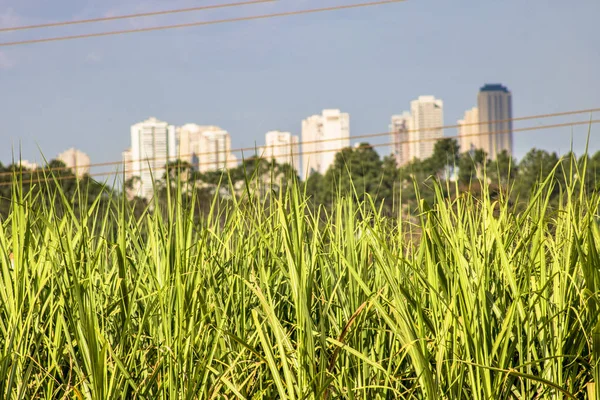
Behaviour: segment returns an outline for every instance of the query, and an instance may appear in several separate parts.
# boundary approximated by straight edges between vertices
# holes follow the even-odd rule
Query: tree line
[[[600,186],[600,150],[591,156],[578,157],[571,152],[563,156],[533,148],[518,162],[506,152],[501,153],[492,161],[482,149],[461,153],[455,139],[444,139],[436,142],[432,156],[423,160],[415,160],[399,168],[391,155],[381,158],[372,146],[366,143],[344,149],[337,153],[333,163],[325,174],[313,173],[307,178],[302,187],[313,207],[330,207],[337,196],[350,196],[360,200],[368,198],[380,205],[388,213],[395,213],[402,207],[416,206],[418,200],[434,201],[436,190],[444,190],[450,195],[468,192],[477,195],[481,190],[484,181],[492,191],[505,189],[514,203],[525,202],[538,182],[551,178],[554,182],[550,202],[555,201],[568,183],[575,181],[589,191],[597,191]],[[225,171],[198,172],[188,163],[180,160],[166,164],[164,173],[155,182],[155,201],[168,201],[169,192],[183,191],[184,199],[197,207],[199,212],[208,212],[216,197],[222,205],[245,195],[265,195],[269,193],[278,193],[289,184],[301,181],[293,166],[253,156],[236,167]],[[108,207],[113,199],[123,196],[122,191],[111,185],[99,182],[86,175],[79,179],[61,161],[52,160],[43,168],[29,170],[16,164],[6,165],[0,164],[0,217],[7,217],[13,195],[42,196],[47,207],[64,207],[63,201],[67,198],[75,212],[85,203],[88,207],[96,202],[98,207]],[[130,197],[134,212],[141,213],[151,205],[146,198]],[[122,190],[133,190],[136,178],[124,183]]]

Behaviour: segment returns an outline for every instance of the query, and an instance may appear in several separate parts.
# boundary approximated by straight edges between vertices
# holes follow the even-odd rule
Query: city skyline
[[[443,101],[430,95],[420,96],[411,102],[411,107],[416,115],[420,106],[430,105],[433,110],[438,109],[440,114],[432,115],[423,114],[427,124],[415,129],[416,122],[409,111],[392,117],[386,135],[390,136],[390,153],[380,152],[381,158],[390,155],[395,158],[399,167],[419,158],[410,156],[410,151],[415,152],[414,146],[427,143],[429,148],[427,158],[431,155],[435,142],[440,139],[450,137],[456,140],[461,153],[481,149],[493,160],[492,156],[482,146],[500,136],[510,135],[509,146],[512,141],[512,130],[506,130],[503,126],[512,126],[511,95],[507,88],[500,84],[484,84],[477,96],[479,101],[482,92],[494,92],[499,91],[508,95],[508,115],[497,114],[492,117],[500,120],[479,119],[478,107],[473,107],[465,112],[463,119],[457,121],[457,125],[443,125]],[[242,152],[252,150],[248,148],[232,148],[230,134],[218,126],[189,123],[182,126],[175,126],[151,116],[146,120],[131,126],[132,131],[139,126],[150,123],[169,126],[169,130],[174,130],[175,150],[176,156],[171,155],[150,157],[154,162],[151,170],[164,169],[164,164],[172,160],[179,160],[189,163],[195,171],[203,172],[233,168],[238,165],[238,157],[233,153]],[[321,131],[317,135],[318,139],[309,140],[305,143],[298,141],[298,137],[288,132],[270,131],[265,134],[265,145],[256,147],[253,155],[274,160],[281,164],[286,163],[292,164],[299,172],[299,158],[314,154],[329,154],[329,162],[317,172],[325,173],[336,153],[349,145],[349,139],[360,140],[353,143],[355,147],[364,142],[362,135],[349,136],[349,114],[333,109],[324,109],[321,115],[314,115],[302,121],[303,126],[312,120],[316,121],[317,130],[322,130],[323,120],[330,119],[338,120],[337,116],[343,116],[343,133],[341,137],[333,134],[324,138]],[[126,182],[137,171],[132,154],[132,146],[121,153],[121,161],[105,163],[91,163],[88,155],[72,147],[55,158],[61,160],[80,177],[89,172],[90,167],[118,165],[125,174]],[[559,116],[564,113],[520,117],[516,120],[531,120]],[[24,168],[35,169],[41,165],[22,158],[19,164]],[[583,114],[594,110],[570,110],[567,115]],[[439,132],[457,129],[458,135],[446,135],[440,136]],[[481,130],[482,125],[500,126],[499,129]],[[79,153],[84,161],[70,161],[75,155],[71,153]],[[526,132],[545,128],[544,126],[525,128]],[[342,147],[328,146],[328,142],[336,143]],[[583,122],[579,122],[565,126],[581,126]],[[366,136],[373,137],[385,135],[378,133]],[[197,144],[212,142],[219,144]],[[508,146],[505,150],[512,154]],[[203,161],[197,156],[203,155]],[[300,150],[302,143],[305,149]],[[375,143],[374,147],[381,147]]]
[[[266,130],[277,129],[298,134],[298,122],[312,111],[335,106],[352,115],[352,131],[356,135],[386,131],[391,116],[402,112],[410,100],[424,93],[443,99],[446,124],[462,118],[464,111],[475,105],[473,95],[484,82],[503,82],[515,95],[514,116],[522,116],[597,107],[600,103],[596,72],[600,56],[595,50],[597,34],[593,17],[600,12],[600,3],[592,0],[579,1],[576,8],[562,3],[549,8],[516,1],[473,4],[460,0],[456,3],[408,1],[397,5],[300,17],[116,37],[0,49],[0,86],[5,96],[0,96],[1,136],[8,145],[0,147],[0,159],[5,164],[14,158],[41,159],[40,154],[52,155],[72,146],[84,150],[96,163],[120,160],[120,150],[128,146],[127,126],[154,114],[178,126],[190,121],[214,124],[228,130],[236,148],[261,146]],[[161,5],[139,1],[94,3],[69,0],[54,4],[33,0],[0,4],[6,26],[158,9]],[[571,128],[515,135],[514,154],[519,160],[533,146],[563,154],[571,148]],[[152,22],[167,23],[255,12],[284,11],[295,6],[286,2],[245,9],[167,17]],[[580,155],[585,148],[588,126],[574,128],[574,150]],[[17,40],[44,33],[7,33],[5,40]],[[83,33],[86,27],[64,28],[65,33]],[[187,6],[190,0],[173,0],[172,7]],[[591,150],[600,149],[600,142],[592,135]],[[150,54],[160,53],[161,57],[141,63]],[[393,43],[403,42],[402,52],[394,51]],[[319,6],[319,1],[308,0],[302,6]],[[431,23],[429,31],[419,27],[425,20]],[[557,122],[571,122],[574,118],[563,118]],[[506,21],[511,20],[511,29],[506,29]],[[331,0],[331,4],[345,3],[340,0]],[[106,28],[119,27],[108,22]],[[515,123],[515,129],[526,124]]]
[[[275,130],[266,133],[264,145],[257,147],[257,156],[276,161],[280,164],[291,164],[305,179],[314,171],[324,175],[335,158],[335,153],[350,145],[351,137],[349,131],[350,115],[337,109],[324,109],[321,114],[313,115],[302,120],[301,127],[302,142],[290,132]],[[457,121],[457,142],[461,152],[482,149],[492,161],[499,152],[506,151],[513,156],[512,109],[512,95],[508,88],[499,83],[485,83],[477,94],[477,106],[465,111],[464,118]],[[444,120],[444,101],[431,95],[422,95],[410,102],[410,110],[392,116],[388,131],[391,140],[390,153],[380,152],[380,156],[390,155],[396,159],[396,164],[401,167],[414,160],[422,160],[431,157],[436,141],[448,136],[444,131],[449,132]],[[194,170],[201,172],[215,171],[236,167],[239,158],[231,152],[241,149],[232,149],[230,133],[218,126],[188,123],[181,126],[168,125],[169,130],[174,130],[174,139],[169,138],[167,147],[175,147],[176,157],[172,157],[171,150],[165,157],[153,155],[151,169],[157,170],[157,163],[177,159],[189,163]],[[132,137],[131,147],[121,153],[126,181],[135,176],[141,178],[135,190],[149,190],[151,178],[135,171],[141,171],[139,161],[146,158],[140,155],[139,143],[135,144],[134,131],[141,125],[150,123],[169,124],[152,117],[131,127]],[[82,162],[70,161],[75,155],[65,156],[66,152],[58,155],[69,167],[74,165],[77,177],[89,172],[90,162],[88,156],[84,172],[78,165]],[[35,168],[37,164],[22,160],[21,165]],[[486,109],[482,114],[479,109]],[[71,147],[70,152],[76,151]]]
[[[513,144],[514,140],[512,132],[501,135],[496,134],[493,132],[511,132],[514,121],[506,121],[513,119],[511,93],[503,84],[484,84],[479,93],[477,102],[481,104],[481,94],[492,90],[482,90],[487,86],[493,87],[498,86],[500,92],[506,92],[508,95],[507,103],[511,110],[506,114],[496,112],[487,117],[483,115],[479,121],[479,107],[475,106],[465,111],[461,119],[457,119],[458,140],[462,153],[468,149],[481,148],[493,159],[494,151],[491,150],[494,145],[493,138],[503,138],[508,145],[504,146],[500,146],[501,150],[506,148],[517,159],[527,151],[532,148],[536,148],[545,149],[542,147],[533,147],[525,149],[521,149],[521,154],[515,155],[515,150]],[[422,134],[418,135],[408,131],[422,131],[426,129],[420,128],[414,129],[418,126],[411,117],[411,113],[407,111],[402,111],[402,113],[391,116],[391,122],[388,126],[388,132],[391,143],[389,153],[385,150],[375,150],[383,157],[390,155],[398,158],[398,152],[400,148],[393,143],[399,140],[402,148],[408,148],[403,151],[408,154],[414,154],[419,152],[415,150],[415,143],[403,143],[404,141],[417,142],[424,136]],[[444,126],[444,136],[434,135],[426,140],[455,135],[451,130],[455,128],[450,124],[443,120],[443,110],[444,106],[442,100],[440,108],[442,112],[442,124],[430,124],[435,127]],[[21,165],[28,166],[33,168],[39,166],[39,162],[29,160],[36,160],[41,156],[35,154],[31,157],[25,157],[21,152]],[[222,130],[218,127],[213,125],[198,125],[194,123],[181,125],[173,124],[179,130],[187,126],[195,126],[198,128],[209,130]],[[398,140],[397,130],[399,126],[403,126],[403,120],[407,118],[410,119],[403,129],[407,129],[406,138]],[[490,132],[489,138],[492,140],[488,146],[483,142],[484,140],[481,136],[486,130]],[[437,100],[435,96],[423,95],[412,101],[411,106],[418,103],[419,99],[426,98]],[[477,125],[478,123],[484,120],[503,122],[497,122],[495,127],[489,126],[485,124]],[[124,159],[126,150],[108,162],[114,162],[118,159]],[[406,164],[410,160],[410,156],[403,161],[399,161],[399,166]],[[265,146],[256,142],[254,148],[263,149]],[[560,150],[551,148],[548,150],[561,154]],[[593,151],[596,147],[594,146],[595,142],[592,140],[590,148]],[[11,164],[12,160],[4,160],[0,159],[5,164]],[[382,136],[375,133],[371,132],[366,135]],[[184,159],[192,164],[198,163],[191,160]],[[467,135],[466,139],[463,143],[462,135]],[[232,153],[234,161],[238,158]],[[302,127],[298,131],[301,135]],[[349,140],[353,140],[352,136],[349,136]],[[273,132],[282,132],[275,129]],[[431,149],[424,153],[429,154]],[[570,152],[570,147],[565,150]],[[13,160],[18,163],[18,158]],[[296,136],[292,132],[286,132]],[[575,110],[564,110],[567,111],[577,111]],[[231,150],[236,150],[236,146]],[[186,151],[181,154],[189,153]],[[301,144],[302,140],[297,143]],[[464,124],[468,126],[460,126]],[[231,136],[227,133],[229,135],[231,143]],[[365,134],[357,134],[360,136]]]

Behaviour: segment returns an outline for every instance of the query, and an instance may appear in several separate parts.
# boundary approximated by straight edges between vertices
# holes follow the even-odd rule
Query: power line
[[[121,20],[164,15],[208,10],[215,9],[229,8],[241,6],[257,4],[278,1],[276,0],[252,0],[233,3],[219,4],[194,7],[177,9],[172,9],[159,11],[139,13],[115,16],[94,18],[77,20],[38,24],[0,28],[0,32],[7,32],[27,30],[65,26],[83,24]]]
[[[596,112],[600,112],[600,108],[593,108],[591,109],[585,109],[518,117],[508,119],[478,122],[456,125],[448,125],[406,130],[402,133],[416,133],[426,131],[430,131],[450,129],[467,126],[502,123],[503,122],[520,121],[556,117]],[[146,162],[151,161],[167,161],[171,158],[167,156],[160,156],[158,157],[149,157],[142,160],[119,161],[115,161],[100,163],[95,163],[77,166],[78,169],[121,165],[134,163],[140,161]],[[253,147],[237,148],[212,152],[204,152],[178,155],[177,158],[186,158],[196,156],[196,157],[216,154],[233,153],[254,152],[265,145]],[[376,138],[389,135],[394,132],[385,132],[357,135],[349,136],[348,140]],[[337,137],[324,139],[307,141],[301,141],[293,145],[319,144],[346,139],[346,137]],[[72,169],[65,166],[63,167],[55,167],[45,171],[59,171]],[[411,143],[417,143],[421,141],[427,141],[430,139],[420,139],[418,140],[398,142],[398,144]],[[268,148],[274,148],[291,147],[287,144],[272,145]],[[12,172],[0,172],[0,177],[5,176],[12,175]],[[484,133],[476,133],[475,136],[484,135]],[[570,126],[570,122],[560,126]],[[519,131],[518,129],[513,129],[513,133]],[[468,137],[472,135],[464,135],[461,137]],[[454,137],[459,138],[459,136]]]
[[[0,43],[0,47],[4,47],[21,45],[42,43],[62,41],[79,39],[136,33],[194,27],[227,23],[267,19],[274,18],[332,11],[396,3],[406,0],[381,0],[370,2],[353,4],[349,5],[327,7],[275,13],[233,18],[186,23],[124,30],[119,30],[94,33],[73,35],[53,37]]]
[[[512,132],[526,132],[556,128],[596,124],[600,123],[600,119],[592,120],[538,126],[512,129]],[[463,137],[469,137],[493,135],[504,134],[511,132],[509,129],[504,131],[486,132],[480,132],[461,136],[457,135],[438,138],[430,138],[415,140],[407,140],[396,143],[404,144],[426,142],[433,142],[445,139],[455,139]],[[111,171],[86,174],[88,177],[121,175],[127,173],[133,175],[145,172],[159,172],[167,169],[167,165],[156,168],[144,168],[136,170],[131,170]],[[307,154],[319,154],[331,152],[339,152],[345,148],[338,148],[336,149],[329,149],[317,150],[309,152],[299,152],[288,154],[292,156]],[[54,177],[53,180],[74,180],[79,178],[75,176],[64,176],[60,177]],[[395,144],[392,142],[378,144],[370,144],[369,146],[374,148],[388,146]],[[24,183],[33,184],[45,182],[47,179],[24,180]],[[193,167],[198,167],[202,165],[215,164],[212,162],[198,162],[190,165]],[[0,182],[0,187],[13,185],[13,182]],[[54,171],[51,169],[38,171],[37,174]],[[36,173],[36,170],[30,171],[32,179]],[[14,175],[16,172],[3,173]]]

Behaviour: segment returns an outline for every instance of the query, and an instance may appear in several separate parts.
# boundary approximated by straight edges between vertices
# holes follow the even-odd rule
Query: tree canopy
[[[329,207],[332,199],[338,194],[360,200],[368,196],[391,212],[401,199],[403,205],[417,204],[417,188],[420,199],[431,200],[435,197],[433,181],[458,180],[460,191],[475,190],[473,185],[484,179],[489,183],[503,187],[512,187],[511,193],[515,199],[526,200],[537,182],[551,176],[553,180],[551,202],[569,182],[577,182],[590,191],[600,189],[600,151],[592,155],[579,157],[571,153],[562,156],[535,148],[530,151],[518,162],[506,152],[499,153],[494,160],[489,160],[487,154],[479,149],[460,154],[458,143],[452,139],[444,139],[437,142],[431,157],[423,160],[416,159],[398,168],[392,155],[382,158],[368,142],[345,148],[336,154],[333,163],[324,175],[313,173],[307,178],[304,187],[313,205]],[[194,202],[199,212],[208,212],[216,195],[226,202],[235,196],[256,195],[264,196],[268,193],[276,193],[291,183],[300,181],[293,166],[258,157],[245,159],[242,164],[229,170],[203,172],[195,171],[189,163],[177,160],[166,165],[165,172],[157,182],[158,201],[165,201],[169,190],[185,190],[190,203]],[[45,167],[31,170],[15,164],[7,165],[0,164],[0,217],[8,215],[12,197],[28,195],[43,196],[47,205],[61,209],[64,204],[58,189],[68,201],[75,213],[83,203],[90,205],[100,196],[100,206],[109,207],[110,199],[120,196],[114,188],[110,188],[86,175],[79,178],[60,161],[52,159]],[[140,214],[149,204],[145,199],[134,199]],[[130,190],[135,184],[134,178],[124,184],[123,190]],[[449,190],[453,185],[438,185],[438,190]],[[178,189],[174,182],[184,183]]]

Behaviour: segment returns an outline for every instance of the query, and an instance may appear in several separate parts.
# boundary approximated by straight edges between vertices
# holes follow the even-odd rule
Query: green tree
[[[437,176],[441,173],[443,177],[447,177],[451,175],[454,169],[454,166],[458,164],[460,149],[458,142],[454,139],[447,138],[439,140],[435,143],[433,153],[430,159],[431,166],[433,167]]]
[[[390,209],[394,201],[398,200],[398,195],[400,192],[402,183],[400,179],[400,171],[397,167],[396,161],[393,156],[387,156],[383,158],[382,169],[382,173],[381,184],[378,193],[378,197],[386,202],[386,208]]]
[[[362,143],[353,148],[346,148],[336,154],[333,165],[329,168],[324,177],[325,186],[328,191],[326,196],[330,198],[338,191],[345,195],[352,195],[360,199],[364,198],[365,194],[370,194],[375,197],[381,184],[382,170],[382,162],[377,152],[367,143]]]
[[[577,165],[578,168],[577,173],[578,177],[580,177],[582,182],[584,186],[588,192],[598,190],[600,189],[600,151],[591,156],[585,155],[579,158]]]
[[[48,207],[54,207],[58,213],[67,212],[67,206],[78,216],[82,208],[90,205],[98,199],[98,209],[104,209],[111,206],[110,198],[114,192],[104,184],[96,181],[88,175],[78,177],[59,160],[50,160],[46,166],[32,170],[25,168],[18,164],[14,164],[0,168],[0,172],[7,174],[0,177],[0,214],[6,216],[8,212],[12,198],[16,196],[39,196],[42,204]],[[66,205],[62,198],[63,194],[67,201]]]
[[[437,179],[437,174],[436,167],[433,166],[433,158],[429,158],[424,160],[415,159],[410,162],[399,170],[400,179],[402,183],[402,200],[410,203],[414,205],[417,198],[417,194],[416,187],[418,187],[421,198],[431,202],[433,201],[435,192],[431,180],[433,179]]]
[[[556,153],[549,153],[545,151],[534,148],[528,152],[518,165],[518,179],[515,186],[516,192],[524,199],[528,198],[530,191],[540,182],[546,179],[559,161]],[[509,175],[505,172],[508,166],[502,164],[498,164],[498,169],[502,177]]]
[[[506,185],[517,176],[518,168],[517,164],[509,153],[505,149],[501,153],[497,154],[496,159],[490,162],[487,171],[487,175],[493,183],[501,185]]]
[[[324,203],[326,198],[326,191],[324,179],[323,175],[318,172],[314,172],[306,179],[305,186],[306,194],[310,199],[314,207]]]
[[[166,181],[167,177],[171,180],[175,180],[180,177],[182,180],[187,181],[191,177],[192,171],[192,166],[189,162],[180,160],[170,162],[165,165],[165,172],[163,175],[162,179]]]
[[[459,170],[458,175],[459,181],[462,183],[469,184],[472,180],[476,178],[477,174],[477,170],[472,155],[467,152],[461,155],[459,161],[458,166]]]
[[[488,163],[488,156],[486,152],[482,149],[476,149],[474,153],[473,158],[475,165],[478,170],[478,176],[482,178],[483,170]]]
[[[466,152],[461,155],[458,163],[459,171],[458,173],[459,181],[463,183],[469,183],[475,178],[483,179],[484,168],[487,163],[487,155],[485,151],[481,149],[477,149],[472,152]]]
[[[579,164],[576,156],[573,152],[569,152],[560,158],[558,163],[556,169],[555,181],[559,183],[563,188],[574,180],[578,178]]]
[[[401,179],[411,182],[416,179],[419,182],[423,182],[427,179],[432,176],[436,174],[435,168],[432,166],[431,159],[422,160],[414,159],[403,167],[400,170]]]

